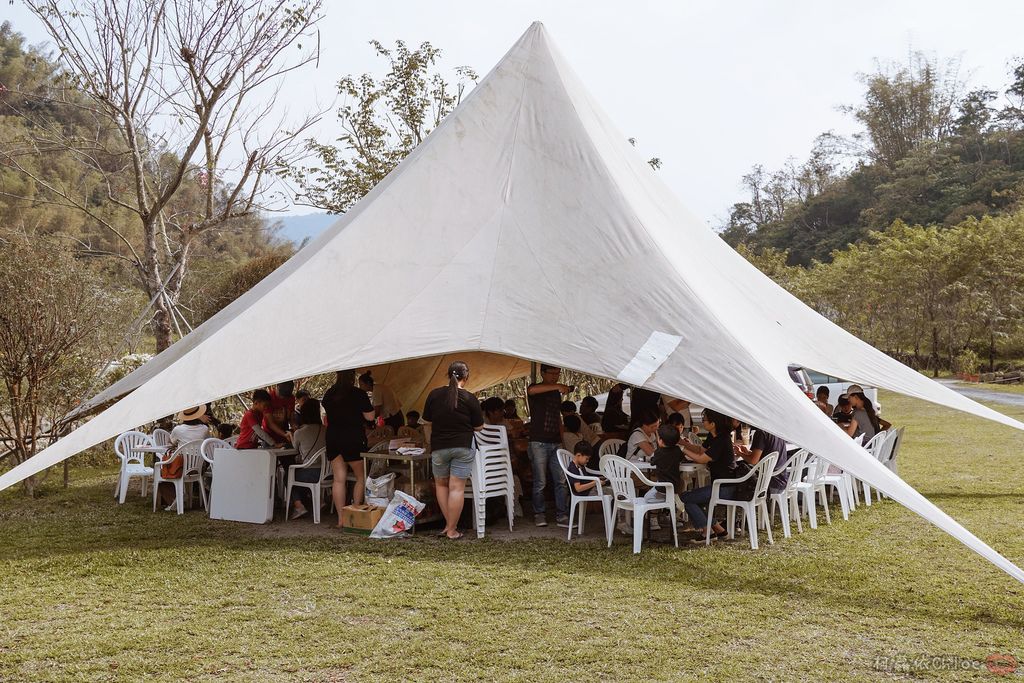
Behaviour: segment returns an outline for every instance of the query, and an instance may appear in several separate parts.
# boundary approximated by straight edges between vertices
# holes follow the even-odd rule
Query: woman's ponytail
[[[448,369],[448,377],[449,381],[448,388],[448,399],[449,407],[453,410],[457,409],[458,403],[458,382],[467,380],[469,375],[469,369],[467,363],[460,361],[456,361],[451,363]]]

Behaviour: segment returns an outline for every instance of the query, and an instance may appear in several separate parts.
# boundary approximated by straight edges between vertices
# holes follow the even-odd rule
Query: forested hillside
[[[959,77],[959,66],[914,54],[906,64],[889,65],[863,77],[864,100],[844,110],[862,125],[861,132],[849,138],[822,133],[809,160],[771,172],[758,165],[742,179],[749,198],[733,206],[721,235],[751,261],[822,314],[894,356],[918,368],[973,373],[982,366],[1013,365],[1024,353],[1024,201],[1024,60],[1010,64],[1010,82],[999,90],[968,88]]]

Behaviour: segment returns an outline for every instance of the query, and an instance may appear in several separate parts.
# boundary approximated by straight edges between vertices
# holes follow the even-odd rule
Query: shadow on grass
[[[396,559],[518,571],[526,575],[551,572],[594,577],[609,576],[635,584],[638,596],[660,591],[691,589],[719,593],[732,593],[768,602],[787,598],[815,604],[824,611],[884,614],[896,609],[928,620],[961,626],[964,619],[1024,629],[1024,614],[1019,610],[991,614],[988,603],[960,604],[954,613],[947,602],[958,599],[955,588],[943,586],[934,596],[920,593],[895,606],[900,594],[914,593],[918,588],[911,570],[885,566],[884,548],[861,555],[858,538],[829,538],[829,527],[787,540],[779,533],[774,546],[751,552],[745,538],[710,549],[645,542],[644,552],[634,557],[630,544],[620,541],[608,550],[602,537],[592,536],[568,544],[563,538],[514,538],[453,543],[435,538],[430,534],[388,543],[323,529],[268,527],[210,520],[201,512],[152,514],[150,504],[118,506],[112,499],[110,483],[97,481],[4,513],[4,532],[0,538],[0,562],[49,560],[55,557],[131,551],[168,551],[207,555],[209,550],[268,554],[298,551],[342,554],[368,564]],[[821,544],[839,540],[849,553],[837,553]]]

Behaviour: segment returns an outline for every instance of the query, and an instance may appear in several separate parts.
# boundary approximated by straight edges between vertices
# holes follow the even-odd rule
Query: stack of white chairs
[[[153,510],[156,511],[159,485],[163,482],[172,483],[175,489],[176,497],[177,514],[181,515],[184,511],[184,495],[187,490],[191,496],[191,484],[199,484],[203,509],[208,509],[206,494],[202,479],[205,462],[201,451],[203,440],[194,440],[180,445],[174,452],[168,453],[154,463],[153,484]],[[162,465],[168,464],[178,458],[183,458],[183,466],[180,478],[164,479],[162,475]]]
[[[127,431],[118,436],[114,444],[115,453],[121,461],[121,467],[117,483],[115,487],[114,496],[119,499],[120,504],[124,503],[130,478],[137,477],[142,479],[141,490],[141,495],[146,496],[148,482],[152,478],[154,469],[145,465],[144,454],[133,449],[142,446],[154,446],[153,441],[150,436],[138,431]]]
[[[606,536],[610,538],[613,528],[611,517],[612,503],[612,496],[610,492],[605,490],[601,484],[600,473],[587,469],[587,475],[576,476],[576,481],[583,482],[595,481],[595,487],[582,494],[577,493],[569,477],[568,467],[574,455],[565,449],[558,449],[557,454],[558,461],[569,487],[570,500],[569,525],[567,540],[571,540],[576,510],[581,505],[578,524],[578,534],[583,534],[588,502],[598,502],[602,507],[602,512]]]
[[[320,524],[321,514],[321,501],[324,494],[332,489],[333,483],[333,474],[329,462],[326,457],[326,449],[322,448],[311,454],[304,462],[292,465],[288,468],[287,483],[284,496],[285,510],[285,521],[290,518],[291,493],[294,487],[306,488],[310,490],[312,496],[313,520],[315,524]],[[296,471],[302,468],[307,468],[319,466],[320,472],[319,480],[315,482],[304,482],[295,480]]]
[[[511,457],[506,428],[502,425],[487,425],[475,433],[475,458],[470,480],[466,481],[465,498],[472,498],[476,533],[478,538],[483,538],[485,534],[486,518],[486,501],[490,498],[505,497],[509,528],[510,532],[514,525],[515,486],[511,463]]]
[[[611,520],[614,520],[619,510],[633,513],[633,553],[638,554],[641,550],[644,518],[647,513],[667,508],[670,514],[674,543],[678,548],[678,537],[676,523],[676,496],[673,484],[666,482],[654,482],[647,478],[635,464],[617,455],[606,454],[600,458],[600,470],[609,483],[614,497],[612,509],[606,529],[608,546],[612,544],[612,533]],[[637,494],[635,485],[636,481],[652,488],[664,488],[664,500],[649,500]]]
[[[770,543],[774,544],[767,507],[767,493],[770,479],[779,455],[776,451],[764,457],[742,477],[731,479],[717,479],[712,484],[712,494],[708,506],[708,522],[705,527],[706,545],[710,545],[714,514],[714,509],[718,504],[728,507],[727,520],[727,527],[730,540],[735,537],[735,515],[738,508],[743,514],[743,522],[747,530],[751,548],[756,551],[759,547],[758,536],[758,511],[761,515],[761,521],[764,525]],[[720,497],[720,487],[726,485],[734,487],[751,479],[755,481],[753,495],[749,500],[738,500]]]
[[[798,506],[798,495],[797,486],[801,481],[801,477],[804,471],[804,463],[809,454],[806,449],[801,449],[792,456],[788,462],[784,462],[773,472],[772,477],[783,474],[788,470],[785,488],[781,491],[769,494],[770,508],[769,523],[773,523],[776,511],[779,512],[785,538],[791,538],[791,521],[795,521],[799,531],[803,532],[802,521]]]

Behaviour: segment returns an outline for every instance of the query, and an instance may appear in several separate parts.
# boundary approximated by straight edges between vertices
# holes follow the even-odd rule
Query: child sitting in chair
[[[590,480],[581,480],[577,477],[593,477],[594,475],[586,471],[593,453],[593,448],[589,441],[581,438],[573,447],[573,457],[567,467],[568,475],[568,483],[572,493],[579,496],[593,495],[597,482]],[[607,483],[605,479],[601,477],[602,486]]]

